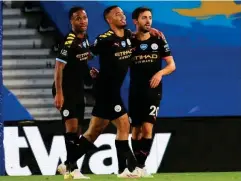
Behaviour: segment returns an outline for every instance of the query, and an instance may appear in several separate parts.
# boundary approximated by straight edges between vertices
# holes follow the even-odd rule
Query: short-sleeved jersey
[[[103,34],[99,35],[96,39],[93,46],[91,46],[91,52],[95,55],[99,55],[99,62],[100,68],[98,77],[96,81],[96,88],[99,92],[103,92],[109,94],[116,94],[119,92],[123,82],[128,70],[130,63],[130,59],[132,52],[132,48],[130,38],[131,40],[131,32],[126,29],[123,37],[118,37],[111,29]]]
[[[87,75],[89,72],[87,61],[89,58],[89,46],[88,37],[83,38],[79,38],[72,32],[70,32],[65,38],[65,39],[60,48],[60,50],[56,59],[56,61],[58,61],[62,62],[66,64],[63,70],[63,88],[68,88],[70,89],[75,87],[82,88],[84,87],[84,79]]]
[[[156,37],[151,35],[151,37],[145,41],[141,41],[134,37],[132,40],[132,45],[134,49],[132,55],[132,60],[130,68],[130,90],[136,93],[141,92],[146,92],[146,91],[151,89],[150,85],[150,81],[153,75],[158,72],[161,68],[162,64],[162,58],[167,56],[171,56],[171,52],[170,51],[169,46],[163,34],[163,37]],[[161,90],[161,88],[162,84],[160,83],[156,90]]]

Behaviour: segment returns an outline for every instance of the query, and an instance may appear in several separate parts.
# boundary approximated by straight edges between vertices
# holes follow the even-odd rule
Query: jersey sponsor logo
[[[158,55],[156,54],[148,54],[144,55],[138,55],[134,57],[134,61],[136,61],[133,63],[138,64],[147,63],[151,63],[158,59]]]
[[[142,50],[146,50],[148,46],[147,44],[141,44],[140,47]]]
[[[124,41],[122,41],[121,44],[123,47],[126,47],[126,42]]]
[[[69,115],[69,111],[68,110],[64,110],[63,112],[63,116],[66,117]]]
[[[122,109],[120,105],[116,105],[114,108],[114,109],[116,112],[120,112]]]
[[[60,53],[61,55],[66,57],[67,55],[68,57],[68,53],[66,49],[62,49]]]
[[[119,60],[127,59],[131,57],[132,51],[133,50],[125,50],[127,51],[116,52],[115,55],[117,57],[119,57]]]
[[[139,60],[148,59],[158,59],[158,55],[156,54],[147,54],[145,55],[139,55],[135,56],[135,60]]]
[[[76,57],[77,58],[81,61],[86,60],[88,60],[89,54],[89,52],[85,52],[87,53],[77,54]]]
[[[130,47],[131,43],[130,39],[128,39],[126,40],[128,45],[129,45]]]
[[[157,50],[158,49],[158,45],[155,43],[154,42],[151,46],[151,47],[153,50]]]

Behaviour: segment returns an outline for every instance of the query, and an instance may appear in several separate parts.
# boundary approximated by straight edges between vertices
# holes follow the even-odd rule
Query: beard
[[[79,30],[81,29],[77,29],[77,32],[75,29],[75,33],[80,34],[82,34],[86,32],[86,30],[81,30],[83,29]]]
[[[140,27],[140,31],[143,33],[148,33],[149,32],[151,28],[148,28],[148,29],[144,27]]]
[[[123,25],[115,26],[119,29],[123,29],[127,27],[127,24]]]
[[[74,29],[76,33],[85,33],[87,29],[83,28],[82,28],[79,26],[74,26]]]

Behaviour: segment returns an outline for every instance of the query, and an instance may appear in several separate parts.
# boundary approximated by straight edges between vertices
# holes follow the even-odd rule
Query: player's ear
[[[112,21],[110,20],[112,19],[106,18],[106,22],[107,20],[108,24],[111,24]]]
[[[106,15],[105,18],[108,24],[112,23],[111,13],[110,13]]]
[[[73,25],[73,18],[71,16],[70,21],[71,25]]]
[[[106,22],[109,24],[112,22],[110,16],[108,14],[106,17]]]
[[[137,24],[137,20],[135,19],[133,19],[133,22],[136,26]]]

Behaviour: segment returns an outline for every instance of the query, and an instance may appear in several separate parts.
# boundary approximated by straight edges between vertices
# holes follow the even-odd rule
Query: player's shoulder
[[[150,41],[155,42],[159,42],[163,41],[166,42],[166,39],[163,33],[161,33],[161,36],[155,36],[151,35]]]
[[[75,39],[76,37],[76,36],[73,32],[69,32],[65,37],[66,39],[70,38],[71,39]]]
[[[112,38],[114,36],[114,32],[110,30],[106,31],[98,35],[97,37],[99,40],[103,40]]]
[[[159,36],[150,35],[149,41],[150,40],[151,41],[160,40],[162,38]]]
[[[131,37],[130,38],[132,46],[135,46],[143,42],[140,41],[140,39],[139,41],[136,35],[137,34],[132,33]]]
[[[76,38],[76,35],[72,32],[70,32],[65,36],[64,41],[64,45],[68,47],[70,47],[73,43]]]
[[[161,36],[158,36],[158,40],[162,40],[162,41],[166,42],[166,38],[163,32],[161,32]]]
[[[124,29],[125,35],[126,37],[131,38],[133,37],[133,34],[131,30],[129,29]]]

